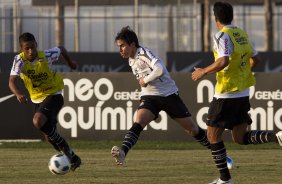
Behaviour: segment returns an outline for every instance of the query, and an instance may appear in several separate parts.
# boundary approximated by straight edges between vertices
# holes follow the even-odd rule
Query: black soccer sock
[[[215,144],[210,144],[212,157],[220,173],[220,179],[224,181],[228,181],[231,177],[229,170],[227,166],[226,155],[226,150],[223,142],[222,141]]]
[[[205,131],[199,127],[199,131],[197,135],[193,137],[200,143],[200,144],[209,149],[210,149],[210,144],[207,138],[207,136],[206,131]]]
[[[72,155],[73,157],[73,152],[70,148],[66,141],[65,142],[64,138],[59,135],[56,129],[56,127],[51,125],[50,123],[46,122],[40,129],[46,136],[49,141],[53,146],[55,149],[63,152],[71,159]]]
[[[140,124],[136,123],[134,123],[128,132],[127,132],[123,141],[121,149],[124,151],[125,155],[126,155],[129,150],[135,145],[143,128]]]
[[[244,143],[245,145],[252,144],[261,144],[271,142],[278,142],[276,136],[276,135],[271,132],[263,131],[248,131],[250,132],[246,132],[244,136]]]
[[[61,151],[57,144],[48,138],[49,137],[45,135],[46,139],[54,148],[55,149],[59,152]]]

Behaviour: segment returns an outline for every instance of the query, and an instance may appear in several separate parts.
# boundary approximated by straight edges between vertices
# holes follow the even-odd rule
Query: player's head
[[[140,47],[139,44],[138,38],[135,32],[128,26],[124,27],[123,27],[120,32],[118,32],[116,36],[115,41],[119,40],[123,40],[124,41],[129,45],[133,43],[134,43],[137,48]]]
[[[213,7],[214,15],[217,21],[219,21],[221,24],[226,25],[231,24],[231,23],[233,19],[233,9],[232,5],[226,2],[220,1],[222,2],[216,2]]]
[[[37,43],[33,34],[27,32],[22,34],[19,37],[19,42],[21,51],[24,52],[25,57],[30,61],[32,61],[36,58],[37,54]]]
[[[118,32],[115,38],[115,41],[117,45],[119,48],[120,53],[123,58],[127,58],[132,57],[134,56],[137,49],[138,48],[140,47],[137,35],[136,34],[129,26],[125,26],[127,27],[123,27],[120,32]]]

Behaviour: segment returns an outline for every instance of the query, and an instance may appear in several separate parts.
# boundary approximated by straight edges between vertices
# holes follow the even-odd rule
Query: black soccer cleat
[[[74,171],[79,167],[80,167],[81,163],[81,160],[79,156],[75,155],[73,155],[71,161],[71,170]]]

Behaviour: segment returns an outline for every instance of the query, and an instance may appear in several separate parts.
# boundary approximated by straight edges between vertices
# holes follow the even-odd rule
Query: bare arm
[[[61,55],[66,63],[67,63],[68,67],[69,65],[71,69],[75,69],[77,68],[77,64],[73,61],[71,59],[68,52],[65,48],[66,47],[60,46],[57,47],[60,48],[61,52]]]
[[[17,98],[20,103],[26,103],[27,101],[27,99],[21,92],[18,88],[16,84],[16,83],[18,76],[14,75],[10,75],[9,82],[9,87],[11,91],[15,94]]]
[[[227,66],[228,66],[229,62],[229,57],[225,56],[220,58],[219,58],[213,63],[205,68],[195,68],[195,70],[196,71],[192,72],[192,78],[195,82],[196,81],[200,79],[204,76],[208,74],[216,73],[217,72],[223,69]]]
[[[250,58],[250,63],[251,69],[255,67],[260,61],[261,63],[261,59],[259,55],[258,54],[254,56],[255,57]]]

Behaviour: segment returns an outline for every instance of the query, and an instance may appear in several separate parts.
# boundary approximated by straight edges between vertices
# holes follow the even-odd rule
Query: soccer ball
[[[51,157],[49,161],[48,167],[51,172],[52,173],[56,175],[63,175],[69,172],[71,167],[71,164],[69,160],[65,154],[59,153],[61,154],[56,154]]]

